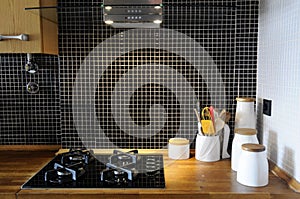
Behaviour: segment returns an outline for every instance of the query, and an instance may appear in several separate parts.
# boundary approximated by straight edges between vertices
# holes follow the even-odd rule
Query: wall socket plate
[[[263,114],[270,116],[271,116],[272,102],[271,100],[263,99]]]

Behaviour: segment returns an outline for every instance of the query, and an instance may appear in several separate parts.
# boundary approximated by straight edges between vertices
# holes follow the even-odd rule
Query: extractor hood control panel
[[[103,9],[103,14],[104,14],[103,18],[105,23],[115,28],[159,28],[163,18],[162,13],[162,0],[141,0],[137,1],[127,0],[104,0]]]

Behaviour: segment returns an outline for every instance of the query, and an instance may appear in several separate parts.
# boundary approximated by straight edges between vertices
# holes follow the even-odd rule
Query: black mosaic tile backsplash
[[[219,108],[225,108],[234,114],[235,108],[235,97],[240,96],[256,97],[257,27],[259,0],[253,0],[171,1],[163,1],[163,22],[160,29],[141,30],[115,29],[103,23],[101,2],[92,0],[84,1],[58,0],[59,33],[59,58],[45,55],[37,56],[45,66],[33,77],[38,79],[41,89],[38,94],[28,95],[24,88],[31,75],[25,73],[22,66],[26,59],[25,55],[1,55],[1,85],[6,86],[4,91],[1,91],[1,136],[1,144],[46,144],[61,143],[64,148],[81,146],[83,141],[88,147],[160,148],[165,147],[169,138],[176,136],[189,137],[192,141],[196,128],[196,120],[191,109],[200,103],[201,107],[212,104]],[[233,129],[234,116],[229,123]]]
[[[25,65],[27,62],[27,58],[25,54],[2,54],[0,57],[0,83],[1,87],[0,94],[0,144],[59,144],[61,131],[60,124],[59,84],[58,73],[58,61],[56,56],[42,55],[32,55],[38,65],[38,70],[35,74],[31,74],[25,71]],[[39,87],[39,91],[34,94],[27,93],[26,86],[29,82],[33,82],[37,83]]]

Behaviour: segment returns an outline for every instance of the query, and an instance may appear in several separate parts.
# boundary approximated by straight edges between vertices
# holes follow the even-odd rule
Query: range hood
[[[103,5],[103,18],[105,23],[115,28],[159,28],[162,21],[162,0],[104,0]]]

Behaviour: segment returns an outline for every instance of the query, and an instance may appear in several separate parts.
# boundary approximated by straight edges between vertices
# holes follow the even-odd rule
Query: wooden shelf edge
[[[58,151],[61,147],[61,145],[0,145],[0,151]]]
[[[295,179],[287,173],[280,168],[273,162],[269,160],[270,170],[273,174],[281,179],[287,183],[290,188],[294,191],[298,193],[300,193],[300,183]]]

